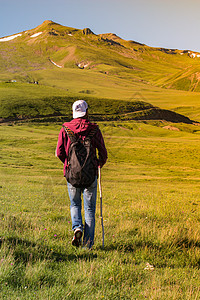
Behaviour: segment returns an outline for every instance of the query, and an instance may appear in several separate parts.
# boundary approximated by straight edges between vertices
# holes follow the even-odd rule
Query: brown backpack
[[[91,141],[94,136],[99,128],[97,127],[93,128],[85,138],[84,140],[76,136],[76,135],[72,130],[67,127],[63,125],[65,131],[71,142],[69,147],[68,160],[66,172],[66,177],[68,182],[72,184],[72,186],[79,188],[83,188],[88,187],[94,182],[97,172],[95,162],[96,157],[95,156]]]

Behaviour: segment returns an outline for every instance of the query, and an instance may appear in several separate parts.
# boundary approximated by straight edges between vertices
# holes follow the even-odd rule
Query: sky
[[[200,40],[199,36],[200,20],[200,0],[101,0],[8,0],[0,0],[0,38],[34,28],[41,24],[44,20],[51,20],[65,26],[81,29],[88,27],[96,34],[113,32],[125,40],[133,40],[154,47],[159,47],[184,50],[191,50],[200,52]]]

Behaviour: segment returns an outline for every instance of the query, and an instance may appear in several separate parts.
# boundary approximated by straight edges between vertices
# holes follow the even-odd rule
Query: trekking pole
[[[101,180],[101,170],[100,166],[98,167],[99,173],[99,185],[100,201],[100,216],[101,220],[102,232],[102,248],[104,248],[104,227],[103,222],[102,207],[102,195]]]

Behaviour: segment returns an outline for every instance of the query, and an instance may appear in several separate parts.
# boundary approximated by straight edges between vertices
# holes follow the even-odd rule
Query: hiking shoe
[[[72,241],[72,245],[78,247],[81,245],[82,230],[80,228],[76,228],[74,231],[74,235]]]

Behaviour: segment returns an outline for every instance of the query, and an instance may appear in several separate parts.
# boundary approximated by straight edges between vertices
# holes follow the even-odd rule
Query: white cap
[[[74,102],[72,107],[73,111],[73,118],[79,118],[85,116],[87,111],[88,106],[86,102],[83,100],[78,100]]]

